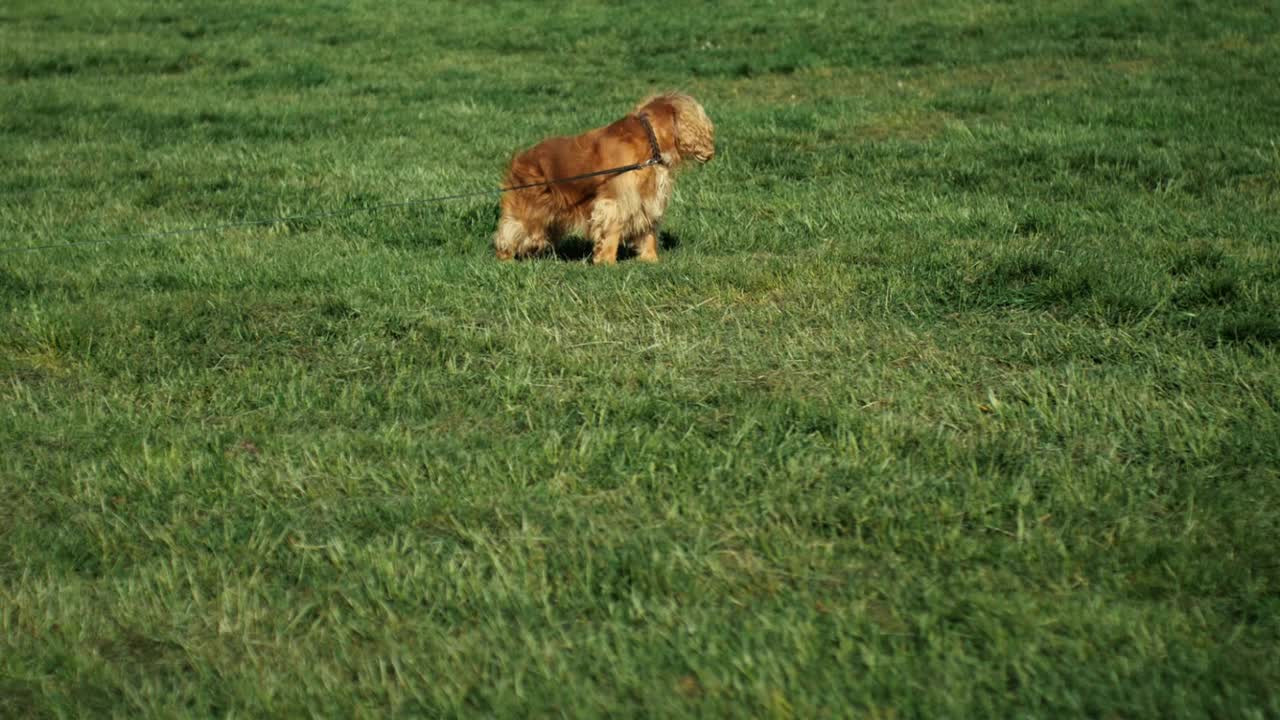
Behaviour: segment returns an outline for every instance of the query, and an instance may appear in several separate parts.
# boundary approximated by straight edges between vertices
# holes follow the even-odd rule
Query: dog
[[[583,235],[592,242],[594,264],[616,264],[620,243],[631,247],[640,261],[657,262],[657,234],[671,195],[675,171],[691,161],[703,165],[715,155],[714,126],[700,103],[686,93],[672,92],[646,97],[630,114],[609,125],[574,136],[549,138],[514,156],[506,172],[504,187],[539,184],[634,164],[646,164],[632,171],[606,174],[512,191],[503,195],[499,222],[492,244],[499,260],[521,259],[544,254],[552,250],[565,234]]]

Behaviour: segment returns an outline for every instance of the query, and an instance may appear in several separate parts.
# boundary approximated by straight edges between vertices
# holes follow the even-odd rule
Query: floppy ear
[[[673,166],[690,159],[707,163],[714,155],[714,127],[700,104],[689,95],[679,92],[668,92],[648,97],[637,106],[635,112],[644,112],[650,117],[661,146],[674,149],[670,158],[664,150],[664,159]]]
[[[672,105],[674,112],[674,120],[677,146],[682,157],[692,159],[704,163],[712,159],[715,153],[714,138],[714,126],[700,104],[686,95],[678,98]]]

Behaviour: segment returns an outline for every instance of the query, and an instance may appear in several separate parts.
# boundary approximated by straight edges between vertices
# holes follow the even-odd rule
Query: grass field
[[[568,258],[499,265],[487,246],[498,214],[494,197],[189,236],[0,255],[0,716],[854,717],[1280,717],[1280,172],[1280,7],[1274,3],[1000,2],[625,3],[9,2],[0,9],[0,250],[263,217],[331,211],[495,186],[508,155],[540,138],[611,122],[652,89],[683,88],[702,100],[719,128],[718,158],[681,178],[663,238],[662,263],[599,268]]]

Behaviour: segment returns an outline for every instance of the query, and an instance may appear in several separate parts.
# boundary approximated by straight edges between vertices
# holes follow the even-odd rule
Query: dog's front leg
[[[658,256],[657,251],[658,243],[655,231],[649,231],[639,237],[635,242],[634,246],[637,254],[636,259],[645,262],[658,262]]]
[[[617,260],[617,254],[621,236],[621,224],[618,217],[617,205],[614,200],[604,199],[596,202],[592,212],[589,230],[590,238],[593,244],[593,263],[598,264],[615,264]]]
[[[607,232],[595,238],[594,241],[593,262],[596,264],[616,264],[618,248],[620,240],[618,231]]]

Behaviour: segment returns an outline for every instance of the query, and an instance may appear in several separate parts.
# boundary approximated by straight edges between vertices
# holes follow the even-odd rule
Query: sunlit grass
[[[608,5],[168,4],[116,1],[94,5],[19,3],[0,11],[0,249],[385,203],[495,186],[508,154],[547,135],[576,132],[615,118],[651,89],[683,88],[704,101],[720,132],[717,160],[680,178],[658,264],[598,268],[566,259],[499,265],[487,248],[497,212],[492,198],[167,239],[0,255],[0,716],[229,715],[960,717],[1264,717],[1280,714],[1276,543],[1280,473],[1280,288],[1277,16],[1254,3],[1164,10],[1137,3],[650,6]]]

